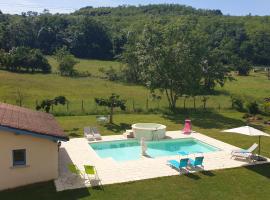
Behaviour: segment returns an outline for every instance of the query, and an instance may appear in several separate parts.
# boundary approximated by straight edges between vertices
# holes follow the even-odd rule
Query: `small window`
[[[18,150],[13,150],[13,166],[21,166],[26,165],[26,150],[24,149],[20,149]]]

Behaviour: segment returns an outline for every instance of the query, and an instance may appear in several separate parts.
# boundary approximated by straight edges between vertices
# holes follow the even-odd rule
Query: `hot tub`
[[[143,137],[146,139],[144,140],[157,140],[165,138],[166,128],[166,126],[161,124],[151,123],[135,123],[137,124],[133,124],[132,127],[133,133],[135,138],[139,140]]]

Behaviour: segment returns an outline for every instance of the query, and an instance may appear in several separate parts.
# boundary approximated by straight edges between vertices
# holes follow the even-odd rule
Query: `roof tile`
[[[51,136],[59,138],[68,139],[64,132],[60,127],[53,116],[50,114],[29,109],[0,102],[0,126],[4,126],[6,127],[13,128],[21,130],[33,132],[38,134]]]

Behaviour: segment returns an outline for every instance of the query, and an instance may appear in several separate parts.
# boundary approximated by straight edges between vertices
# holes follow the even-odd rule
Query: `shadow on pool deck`
[[[103,187],[101,183],[100,179],[89,179],[88,175],[87,178],[84,178],[79,175],[73,174],[68,170],[68,165],[70,164],[74,164],[68,153],[65,148],[60,148],[59,153],[60,154],[59,159],[59,169],[60,171],[58,180],[56,180],[56,185],[60,188],[64,187],[66,189],[70,188],[70,189],[87,187],[86,182],[89,182],[93,189],[102,190],[103,190]]]

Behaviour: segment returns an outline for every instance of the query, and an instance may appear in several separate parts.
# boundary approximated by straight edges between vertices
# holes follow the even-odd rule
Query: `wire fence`
[[[53,105],[50,110],[50,112],[57,116],[74,115],[101,114],[105,114],[109,113],[109,108],[105,107],[99,106],[95,103],[94,99],[84,99],[80,100],[70,100],[64,105]],[[168,108],[168,104],[166,100],[161,101],[156,100],[154,101],[148,98],[138,100],[132,98],[127,100],[126,101],[126,110],[122,111],[116,107],[115,112],[122,113],[161,113]],[[210,98],[207,102],[203,102],[201,97],[196,97],[195,99],[191,98],[185,99],[180,97],[177,103],[177,109],[180,110],[198,111],[203,110],[213,110],[217,111],[224,110],[232,108],[229,100],[223,102],[219,102],[215,99]],[[34,109],[40,104],[42,100],[35,100],[29,99],[20,101],[18,100],[8,100],[2,99],[1,101],[7,103],[13,104]]]

